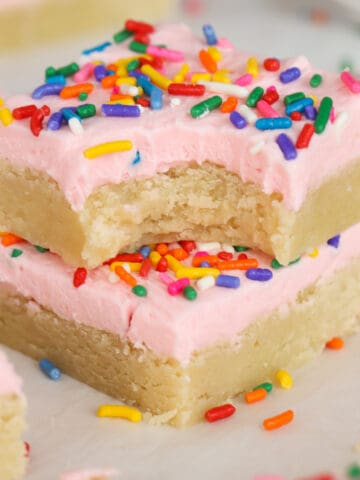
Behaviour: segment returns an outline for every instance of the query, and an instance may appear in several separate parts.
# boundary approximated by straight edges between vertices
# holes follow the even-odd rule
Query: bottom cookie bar
[[[12,366],[8,361],[4,353],[0,352],[0,476],[1,480],[17,480],[21,478],[25,471],[26,463],[25,448],[22,436],[25,426],[25,400],[21,391],[21,380],[15,373]]]
[[[94,387],[154,415],[162,415],[172,425],[183,426],[202,420],[206,410],[264,381],[273,379],[277,369],[297,367],[321,352],[328,339],[356,332],[360,325],[360,224],[341,234],[340,244],[325,245],[290,266],[281,268],[270,258],[247,250],[247,262],[258,262],[260,270],[224,272],[240,279],[240,288],[213,287],[204,291],[191,279],[198,295],[194,301],[189,301],[181,294],[172,296],[168,294],[164,276],[153,269],[146,280],[133,272],[133,275],[147,290],[147,298],[134,295],[128,285],[121,280],[115,283],[116,275],[106,265],[88,273],[84,283],[76,289],[73,285],[74,269],[63,264],[60,258],[50,253],[41,253],[30,245],[24,243],[17,245],[17,256],[13,257],[12,249],[0,247],[0,341],[35,358],[48,357],[65,372]],[[194,276],[194,270],[181,271],[179,266],[167,255],[168,264],[177,272],[167,271],[174,280],[185,273]],[[216,251],[206,259],[214,264],[212,273],[221,284],[225,277],[216,276],[225,263],[216,262]],[[183,264],[197,263],[196,256],[191,256]]]

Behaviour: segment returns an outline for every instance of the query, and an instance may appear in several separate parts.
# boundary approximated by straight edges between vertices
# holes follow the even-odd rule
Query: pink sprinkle
[[[89,62],[84,65],[81,68],[78,72],[76,72],[73,78],[76,83],[82,83],[89,79],[93,73],[95,67],[93,63]]]
[[[330,113],[330,122],[333,123],[334,123],[335,119],[335,109],[333,106]]]
[[[166,273],[164,272],[160,272],[159,275],[160,280],[166,285],[173,283],[173,279]]]
[[[194,257],[199,257],[208,256],[209,254],[208,252],[204,251],[199,251],[195,253]]]
[[[274,110],[266,101],[261,99],[262,100],[259,100],[256,106],[263,117],[271,118],[275,118],[280,117],[279,113]]]
[[[343,71],[341,74],[341,79],[349,89],[351,92],[356,93],[360,93],[360,82],[359,82],[353,77],[349,71]]]
[[[168,285],[168,293],[173,296],[179,294],[186,286],[190,285],[190,279],[186,277],[179,279],[176,281]]]
[[[120,90],[119,86],[114,86],[112,90],[112,94],[120,94]]]
[[[272,86],[269,86],[266,90],[266,92],[273,92],[278,90],[276,88],[273,84]]]
[[[250,84],[253,80],[253,75],[249,73],[247,73],[243,75],[236,79],[234,83],[241,86],[245,86]]]
[[[219,37],[221,38],[218,38],[217,46],[221,48],[226,49],[233,50],[234,48],[233,44],[232,44],[228,38],[224,37]]]
[[[147,48],[147,54],[161,58],[162,58],[168,61],[177,62],[182,62],[184,59],[184,53],[180,51],[171,50],[166,48],[157,47],[153,45],[149,45]]]

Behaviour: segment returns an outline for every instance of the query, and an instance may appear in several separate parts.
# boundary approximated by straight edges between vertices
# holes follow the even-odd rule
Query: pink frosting
[[[61,475],[60,480],[91,480],[101,478],[108,479],[112,478],[116,475],[116,471],[112,469],[87,469],[83,470],[79,470],[65,473]]]
[[[144,109],[140,118],[109,118],[101,116],[101,104],[108,100],[110,91],[97,86],[86,102],[97,104],[98,112],[96,117],[84,120],[84,134],[76,137],[65,125],[60,131],[54,132],[44,130],[38,139],[30,133],[28,120],[16,121],[7,128],[0,128],[1,156],[17,166],[34,168],[44,172],[57,181],[73,209],[80,210],[88,196],[100,185],[119,182],[135,177],[147,177],[184,163],[196,160],[200,165],[205,159],[225,167],[229,170],[238,174],[244,181],[257,183],[265,193],[280,192],[283,196],[285,204],[289,209],[296,210],[300,208],[309,190],[316,188],[328,177],[358,157],[360,150],[360,137],[358,133],[360,121],[360,97],[350,92],[342,82],[340,76],[314,70],[303,56],[281,62],[281,71],[293,66],[300,68],[302,75],[299,80],[283,85],[279,80],[279,72],[272,73],[260,68],[260,74],[248,88],[276,86],[281,96],[298,91],[316,94],[320,101],[325,94],[333,97],[336,117],[346,111],[347,123],[344,129],[337,122],[329,124],[323,134],[314,136],[308,149],[299,150],[296,161],[286,161],[274,140],[281,131],[261,132],[251,125],[239,131],[230,122],[227,114],[215,111],[200,119],[194,119],[189,115],[190,108],[205,98],[195,97],[189,98],[181,97],[180,105],[171,107],[170,96],[164,93],[164,108],[159,111]],[[198,51],[205,46],[204,38],[195,37],[185,25],[169,25],[160,28],[152,36],[152,44],[165,44],[171,49],[183,51],[192,71],[203,70],[198,59]],[[105,142],[123,139],[132,140],[133,151],[107,155],[90,161],[83,157],[83,149]],[[233,81],[246,72],[247,54],[229,49],[223,49],[219,69],[229,69]],[[12,108],[32,103],[39,105],[47,103],[54,112],[61,107],[79,104],[77,100],[61,100],[57,97],[46,97],[40,101],[34,101],[26,94],[7,99],[7,105]],[[81,63],[98,60],[110,63],[120,58],[132,56],[134,52],[129,52],[126,44],[112,45],[102,52],[82,57]],[[293,122],[292,129],[285,131],[295,143],[305,121]],[[309,86],[309,80],[315,72],[322,73],[324,82],[315,90]],[[170,79],[179,69],[182,64],[166,62],[164,72]],[[285,113],[283,102],[277,102],[273,108],[281,114]],[[132,162],[138,149],[141,155],[141,162],[134,166]],[[264,143],[261,148],[256,148],[260,143]]]
[[[233,341],[237,335],[253,321],[279,307],[286,309],[287,303],[293,301],[301,290],[314,283],[323,281],[350,262],[352,258],[360,255],[360,223],[341,235],[340,247],[336,249],[326,244],[319,248],[319,255],[315,259],[306,255],[297,263],[291,266],[274,270],[272,280],[263,283],[247,279],[244,272],[226,272],[240,277],[241,285],[237,290],[215,287],[198,293],[197,301],[189,302],[182,296],[172,296],[167,293],[167,288],[156,271],[151,271],[148,279],[137,278],[148,289],[148,295],[145,299],[135,296],[124,282],[109,283],[109,267],[102,266],[88,273],[87,281],[78,288],[74,288],[72,282],[74,269],[64,264],[58,256],[50,253],[41,253],[29,244],[19,244],[24,253],[16,258],[11,258],[11,248],[0,247],[0,283],[13,286],[19,293],[30,298],[64,318],[114,333],[140,347],[144,345],[161,356],[174,358],[184,363],[188,362],[193,353],[221,341]],[[270,268],[271,259],[267,256],[249,251],[248,255],[258,257],[260,267]]]
[[[12,365],[8,360],[5,354],[0,350],[0,395],[14,394],[22,395],[22,381],[20,377],[16,373]]]

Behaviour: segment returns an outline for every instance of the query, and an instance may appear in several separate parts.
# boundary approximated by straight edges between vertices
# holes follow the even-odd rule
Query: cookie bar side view
[[[118,42],[103,49],[96,47],[88,50],[79,63],[46,70],[46,83],[35,89],[32,96],[24,95],[7,99],[1,114],[7,127],[0,130],[0,228],[61,255],[67,263],[93,268],[118,252],[153,242],[194,238],[204,241],[216,241],[252,247],[273,255],[284,265],[360,220],[360,210],[354,207],[360,200],[360,138],[358,134],[360,99],[356,82],[347,71],[340,76],[317,71],[302,57],[269,63],[235,50],[223,39],[214,46],[195,36],[184,25],[168,25],[148,34],[150,45],[132,39],[136,31],[123,30],[114,36]]]
[[[24,443],[22,437],[25,427],[25,411],[26,403],[21,388],[22,381],[16,374],[12,366],[7,359],[4,353],[0,350],[0,478],[3,480],[19,480],[24,475],[26,464],[26,455]]]
[[[35,358],[47,357],[66,373],[96,388],[177,426],[184,426],[202,420],[207,410],[265,381],[272,380],[277,370],[296,367],[319,354],[329,339],[353,333],[359,329],[360,293],[360,225],[356,225],[290,266],[283,267],[269,257],[250,251],[236,253],[229,247],[219,252],[219,245],[198,245],[186,259],[178,260],[182,246],[164,244],[141,254],[124,254],[93,271],[69,267],[56,255],[38,250],[31,245],[23,243],[12,247],[0,247],[0,341]],[[169,267],[165,273],[164,264]]]

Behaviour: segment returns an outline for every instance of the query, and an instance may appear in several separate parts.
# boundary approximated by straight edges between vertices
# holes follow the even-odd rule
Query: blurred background
[[[77,59],[83,49],[111,39],[113,34],[121,29],[124,18],[162,22],[187,22],[200,36],[203,23],[213,24],[219,36],[226,36],[240,49],[256,54],[283,57],[304,54],[317,66],[337,71],[349,66],[354,72],[360,71],[360,0],[135,0],[133,2],[118,0],[15,0],[0,0],[0,91],[14,93],[30,89],[41,81],[44,68],[49,65],[61,65]]]

